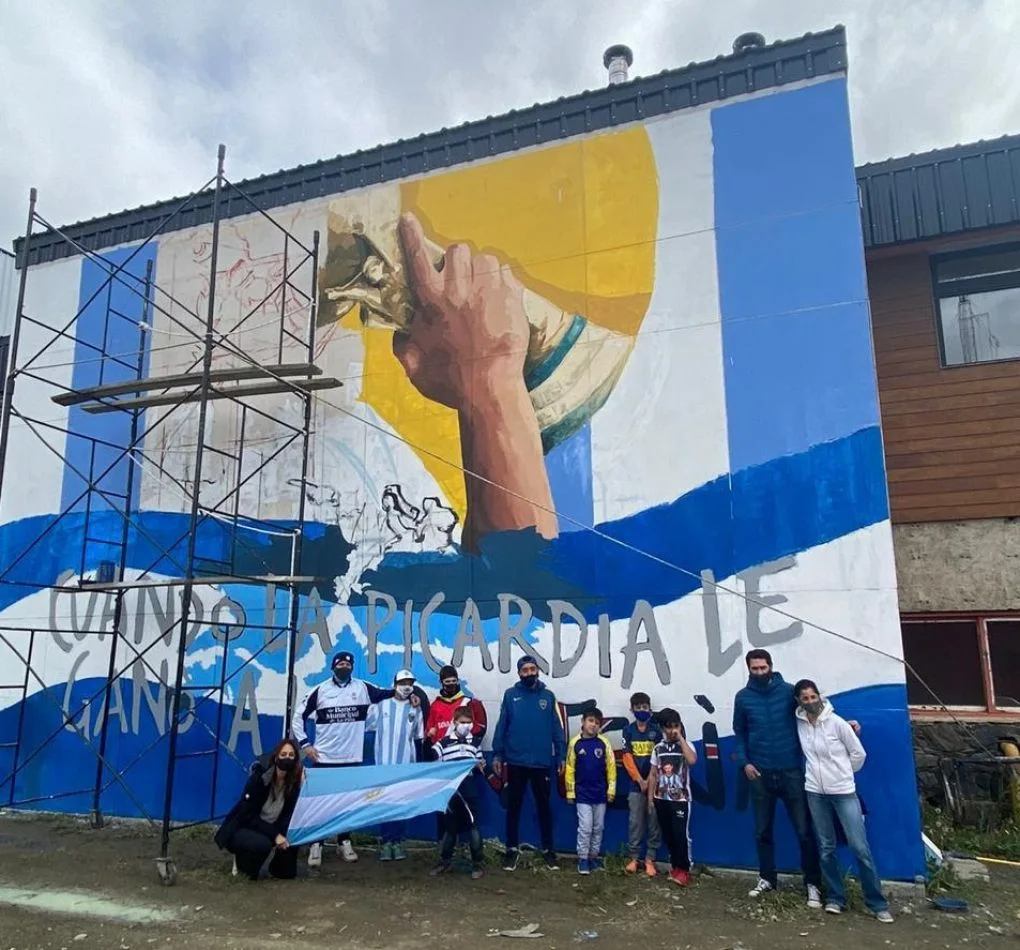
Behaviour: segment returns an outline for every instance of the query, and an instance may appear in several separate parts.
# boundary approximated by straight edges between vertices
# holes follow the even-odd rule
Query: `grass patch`
[[[950,816],[938,808],[926,808],[923,816],[925,832],[941,850],[998,858],[1020,862],[1020,825],[1013,819],[1006,820],[994,830],[956,825]]]

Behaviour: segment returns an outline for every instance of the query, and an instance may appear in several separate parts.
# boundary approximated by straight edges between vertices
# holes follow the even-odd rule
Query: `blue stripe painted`
[[[839,79],[779,95],[758,98],[718,108],[712,112],[717,256],[726,382],[728,435],[732,470],[739,470],[877,425],[879,414],[867,304],[866,279],[857,201],[845,80]],[[878,482],[885,478],[880,457],[871,476]]]
[[[104,257],[114,268],[131,259],[118,276],[129,286],[115,280],[107,282],[109,268],[89,259],[82,260],[79,307],[95,296],[83,309],[75,324],[76,342],[71,387],[78,389],[133,379],[141,336],[137,322],[144,318],[143,281],[147,263],[155,264],[157,248],[151,244],[140,249],[128,248],[107,252]],[[125,448],[130,442],[131,417],[125,413],[89,414],[79,407],[72,407],[68,414],[68,428],[76,434],[68,437],[60,507],[84,512],[87,501],[93,511],[123,508],[123,500],[116,497],[105,500],[94,491],[92,497],[75,500],[87,488],[88,482],[72,471],[72,466],[84,475],[97,476],[113,464],[112,468],[97,484],[102,491],[125,494],[131,462],[126,457],[115,463],[118,450],[96,444],[93,462],[91,436]],[[87,559],[110,559],[111,548],[94,544],[87,553]],[[141,478],[135,477],[131,505],[137,507]],[[87,345],[118,357],[122,362],[101,359],[99,352]],[[143,358],[142,376],[146,375],[148,367],[147,338],[145,334],[146,351]],[[144,430],[144,412],[140,416],[139,431]]]
[[[589,526],[593,524],[594,518],[591,429],[590,423],[586,423],[567,439],[552,448],[544,458],[553,499],[553,505],[558,515],[560,532],[578,530],[578,524]]]

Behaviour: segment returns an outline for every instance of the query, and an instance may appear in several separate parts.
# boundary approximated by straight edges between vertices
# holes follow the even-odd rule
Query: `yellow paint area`
[[[478,252],[491,253],[512,266],[519,281],[564,309],[582,314],[592,322],[625,334],[636,334],[645,315],[653,287],[658,204],[657,174],[650,141],[643,127],[580,140],[467,167],[401,185],[401,207],[417,214],[428,237],[442,246],[464,241]],[[363,333],[365,357],[362,398],[404,438],[449,461],[418,453],[451,505],[463,519],[466,506],[457,413],[423,398],[410,383],[391,351],[391,333],[365,327]],[[356,312],[343,320],[346,328],[358,328]]]

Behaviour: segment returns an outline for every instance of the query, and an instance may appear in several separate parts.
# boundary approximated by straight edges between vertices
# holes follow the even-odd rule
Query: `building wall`
[[[756,862],[746,784],[733,765],[732,699],[746,681],[743,653],[768,646],[786,677],[813,676],[869,737],[869,764],[860,777],[881,871],[910,879],[922,866],[865,276],[844,78],[839,77],[409,180],[273,210],[273,216],[301,242],[324,236],[317,363],[345,384],[315,402],[311,510],[301,571],[323,577],[302,596],[294,670],[302,693],[324,678],[335,649],[354,651],[359,674],[382,684],[407,665],[432,689],[442,664],[453,661],[494,722],[522,650],[534,651],[572,732],[586,703],[598,703],[616,744],[634,689],[679,708],[704,760],[695,768],[698,860],[751,867]],[[75,706],[104,686],[113,598],[34,589],[94,571],[104,548],[81,540],[118,527],[117,510],[83,504],[81,475],[55,465],[21,431],[17,449],[25,463],[5,492],[0,555],[20,558],[16,584],[0,587],[0,621],[10,625],[47,621],[61,632],[39,638],[38,667],[78,727],[94,738],[101,719]],[[287,687],[287,643],[269,637],[286,611],[284,592],[229,584],[196,587],[185,682],[196,687],[229,675],[218,810],[235,794],[241,766],[280,735]],[[138,799],[158,811],[165,773],[166,696],[149,671],[171,669],[178,633],[175,595],[150,589],[127,595],[118,658],[131,671],[116,681],[108,756],[126,764]],[[287,573],[300,458],[285,449],[280,428],[254,420],[241,447],[239,409],[223,401],[212,406],[204,440],[229,454],[208,458],[201,490],[204,505],[226,492],[255,455],[283,454],[240,494],[243,514],[268,520],[278,531],[242,529],[246,573]],[[256,215],[227,221],[221,235],[215,318],[222,333],[256,309],[232,340],[259,362],[301,360],[300,343],[278,350],[280,321],[300,337],[310,310],[298,297],[257,306],[286,268],[280,232]],[[141,477],[112,462],[104,487],[124,495],[133,483],[142,527],[130,540],[131,572],[180,573],[152,539],[179,555],[186,500],[173,481],[187,479],[199,435],[194,411],[182,410],[162,424],[151,409]],[[146,359],[152,375],[184,371],[197,355],[173,320],[196,323],[208,304],[210,231],[202,228],[171,233],[140,255],[119,249],[108,258],[139,278],[147,261],[174,302],[153,316]],[[411,212],[436,250],[467,241],[480,282],[471,294],[445,282],[460,251],[449,252],[443,274],[409,297],[401,282],[412,280],[396,223]],[[16,792],[56,795],[67,809],[90,807],[70,784],[92,756],[68,730],[17,777]],[[59,314],[91,300],[104,275],[95,261],[40,266],[29,281],[34,298]],[[137,343],[130,321],[110,341],[102,314],[89,305],[79,321],[69,377],[76,388],[97,381],[86,345],[103,339],[122,353]],[[381,304],[343,307],[346,257],[366,240],[374,244],[373,278],[394,279]],[[123,445],[124,419],[53,409],[73,432],[61,450],[80,466],[91,451],[86,435]],[[182,763],[175,805],[179,819],[207,816],[209,759]],[[189,712],[180,751],[207,750],[218,713],[207,706]],[[59,717],[34,685],[25,722],[37,743]],[[207,521],[196,541],[209,561],[227,556],[228,529]],[[572,812],[557,800],[557,844],[573,841]],[[296,422],[301,403],[287,395],[260,404]],[[137,812],[137,804],[115,785],[106,794],[106,810]],[[609,820],[610,848],[625,835],[624,796]],[[393,326],[416,297],[408,341],[394,343]],[[487,800],[486,833],[501,834],[499,804]],[[786,835],[779,850],[785,867],[798,864],[795,843]],[[40,546],[33,543],[63,509],[71,512]],[[8,698],[0,728],[12,728],[19,704]],[[466,481],[463,465],[508,491]],[[128,295],[113,300],[120,312],[135,313]],[[152,646],[145,668],[132,652]]]
[[[1020,517],[1020,363],[1011,361],[945,368],[941,367],[933,301],[929,254],[956,246],[946,241],[912,252],[906,249],[894,255],[870,254],[868,276],[892,521],[897,524]]]

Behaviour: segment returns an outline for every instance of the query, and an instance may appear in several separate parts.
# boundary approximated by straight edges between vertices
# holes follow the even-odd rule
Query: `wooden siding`
[[[945,368],[941,367],[928,254],[914,252],[895,255],[868,255],[868,276],[892,518],[895,523],[906,523],[1020,516],[1020,361]]]

